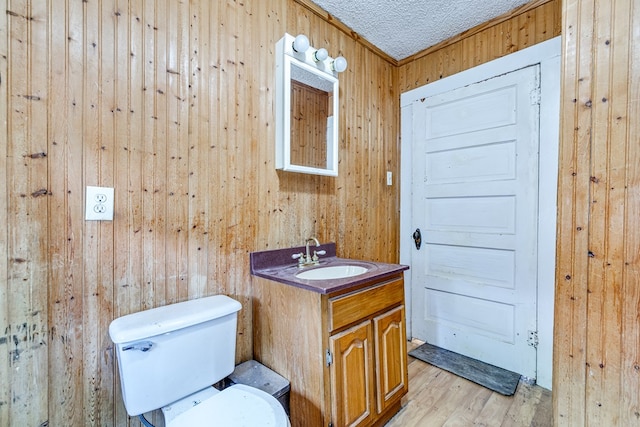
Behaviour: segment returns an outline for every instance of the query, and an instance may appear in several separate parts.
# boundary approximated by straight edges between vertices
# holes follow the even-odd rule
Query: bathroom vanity
[[[336,258],[334,243],[320,247],[327,252],[318,266],[299,269],[290,256],[303,248],[251,253],[251,268],[253,277],[253,324],[254,358],[289,380],[291,384],[290,407],[292,426],[368,426],[383,425],[400,409],[401,399],[408,389],[406,337],[403,273],[407,266]],[[309,280],[296,277],[301,271],[344,265],[366,267],[366,272],[349,277]]]

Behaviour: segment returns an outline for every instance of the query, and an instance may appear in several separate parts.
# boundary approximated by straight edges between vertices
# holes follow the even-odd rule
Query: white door
[[[521,374],[530,378],[536,378],[535,333],[536,329],[539,109],[539,66],[535,65],[414,102],[413,106],[412,181],[413,228],[420,228],[422,243],[420,250],[413,248],[411,257],[412,311],[413,336],[435,345]]]

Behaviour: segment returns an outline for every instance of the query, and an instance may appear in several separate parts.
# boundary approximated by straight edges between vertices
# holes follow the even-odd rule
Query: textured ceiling
[[[530,0],[311,0],[316,4],[342,22],[364,38],[396,60],[401,60],[436,44],[527,3]]]

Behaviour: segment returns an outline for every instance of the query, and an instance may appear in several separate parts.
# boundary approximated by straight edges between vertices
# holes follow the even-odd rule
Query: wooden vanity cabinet
[[[384,424],[400,409],[401,399],[408,389],[406,334],[403,279],[400,275],[374,280],[352,292],[325,295],[297,287],[257,278],[254,290],[254,358],[287,378],[291,382],[290,405],[292,426],[375,426]]]

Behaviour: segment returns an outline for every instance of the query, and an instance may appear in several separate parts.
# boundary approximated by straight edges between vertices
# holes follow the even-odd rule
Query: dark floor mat
[[[515,392],[520,378],[520,374],[487,364],[460,354],[456,353],[426,343],[409,352],[409,355],[485,387],[506,396],[512,396]]]

